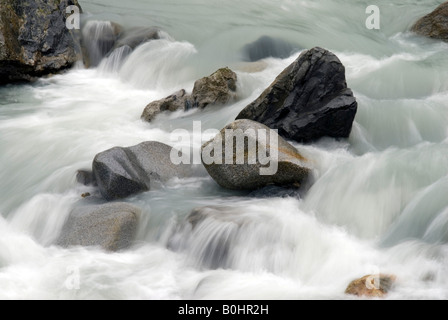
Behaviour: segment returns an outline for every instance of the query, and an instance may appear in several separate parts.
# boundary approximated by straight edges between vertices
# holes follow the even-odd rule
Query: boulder
[[[179,110],[186,110],[191,102],[191,96],[187,94],[185,90],[181,90],[163,99],[158,100],[151,103],[145,108],[141,117],[145,121],[151,122],[160,113],[166,111],[173,112]]]
[[[79,41],[79,33],[75,30],[69,30],[66,26],[66,7],[74,5],[80,7],[77,0],[0,0],[0,84],[35,80],[39,77],[60,72],[71,67],[77,61],[81,59],[81,51]]]
[[[284,40],[279,38],[275,38],[268,36],[263,36],[255,41],[244,46],[242,50],[243,56],[243,60],[246,61],[253,62],[270,57],[279,58],[283,59],[288,57],[292,55],[296,51],[300,50],[300,47]]]
[[[202,109],[212,105],[222,105],[230,103],[237,99],[236,86],[237,76],[233,71],[228,68],[221,68],[211,75],[196,81],[191,95],[186,93],[183,89],[163,99],[152,102],[146,106],[141,116],[142,120],[150,122],[160,113],[166,111],[188,110],[192,108],[198,108]]]
[[[77,207],[70,214],[68,219],[63,227],[62,232],[56,244],[63,247],[82,246],[99,246],[108,251],[119,251],[130,247],[135,239],[140,213],[140,209],[127,203],[111,203],[111,204]]]
[[[337,138],[346,138],[350,135],[353,123],[357,110],[357,102],[352,92],[347,86],[345,76],[345,68],[337,57],[332,53],[324,49],[317,47],[304,52],[276,78],[274,82],[252,103],[242,110],[236,119],[250,119],[264,124],[273,129],[278,129],[279,134],[284,138],[306,143],[314,141],[325,136]]]
[[[414,32],[420,35],[435,39],[439,39],[444,41],[448,41],[448,2],[444,2],[434,10],[434,11],[418,20],[411,29]]]
[[[385,296],[389,292],[393,285],[396,280],[396,276],[390,275],[385,275],[381,274],[379,275],[368,275],[356,280],[352,281],[348,286],[345,292],[347,294],[354,295],[362,297],[381,298]]]
[[[202,161],[210,176],[222,187],[235,190],[255,190],[270,185],[300,185],[305,182],[310,172],[309,162],[291,145],[283,139],[274,131],[262,124],[249,120],[238,120],[223,128],[216,137],[202,146]]]
[[[169,180],[176,177],[182,178],[189,175],[191,167],[183,164],[179,165],[173,164],[171,160],[171,153],[174,148],[159,142],[144,142],[138,145],[128,148],[116,147],[98,154],[94,159],[92,167],[94,176],[102,196],[107,200],[112,200],[124,198],[142,192],[147,191],[159,183],[167,182]]]
[[[193,107],[203,109],[209,105],[225,105],[237,99],[236,88],[237,76],[233,71],[228,68],[221,68],[209,76],[198,80],[195,82],[192,94],[192,103]]]

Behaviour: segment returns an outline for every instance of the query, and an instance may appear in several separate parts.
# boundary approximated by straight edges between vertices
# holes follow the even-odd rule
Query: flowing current
[[[396,275],[397,281],[386,299],[448,299],[448,44],[415,36],[408,31],[417,19],[433,10],[441,1],[430,0],[374,1],[381,11],[381,30],[366,29],[366,9],[371,1],[253,0],[131,0],[82,0],[84,32],[94,41],[95,32],[109,32],[112,20],[127,29],[158,26],[160,39],[142,44],[133,50],[125,47],[107,57],[101,56],[102,47],[96,51],[92,67],[88,70],[80,64],[67,73],[40,80],[34,84],[0,87],[0,299],[354,299],[343,293],[351,280],[377,272]],[[194,178],[173,181],[162,187],[124,200],[142,208],[136,243],[127,251],[109,254],[97,248],[61,248],[54,245],[71,210],[80,202],[82,193],[96,191],[75,182],[77,169],[90,169],[94,155],[115,146],[130,146],[153,140],[173,145],[169,134],[178,127],[193,131],[193,121],[201,121],[202,129],[220,129],[229,123],[273,81],[280,72],[297,58],[301,50],[319,46],[334,52],[345,66],[348,86],[353,89],[359,105],[351,137],[346,140],[323,139],[312,145],[293,144],[314,163],[313,184],[302,199],[290,198],[256,199],[220,188],[200,167]],[[162,115],[151,123],[141,122],[140,115],[149,102],[165,97],[180,89],[192,90],[194,81],[227,65],[237,72],[239,101],[227,107]],[[247,63],[243,47],[265,35],[292,44],[296,47],[284,58],[267,58],[255,64]],[[197,229],[189,227],[187,218],[194,209],[202,208],[203,221]],[[191,146],[197,151],[202,144],[196,138]],[[69,282],[76,275],[79,282]]]

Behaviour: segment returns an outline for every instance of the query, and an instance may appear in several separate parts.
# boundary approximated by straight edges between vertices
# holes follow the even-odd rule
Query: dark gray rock
[[[111,203],[111,204],[77,207],[71,212],[68,219],[63,227],[62,233],[56,243],[56,245],[64,247],[81,246],[99,246],[108,251],[116,251],[123,250],[130,247],[135,239],[140,213],[140,209],[126,203]]]
[[[271,57],[284,59],[290,56],[301,49],[298,45],[295,45],[282,39],[270,37],[271,36],[262,36],[257,40],[243,47],[242,52],[244,61],[254,62],[266,58]]]
[[[306,181],[310,173],[309,162],[291,145],[279,136],[276,132],[261,124],[250,120],[238,120],[227,126],[212,140],[202,145],[202,161],[209,175],[222,187],[234,190],[255,190],[270,185],[288,185],[295,184],[299,186]],[[235,140],[246,141],[240,150],[232,135],[227,135],[226,130],[241,134],[240,138]],[[259,154],[269,154],[270,158],[262,164]],[[267,139],[260,137],[259,130],[265,133]],[[241,140],[241,136],[246,132],[246,140]],[[231,154],[225,154],[226,145]],[[277,139],[277,146],[271,143]],[[216,154],[221,149],[222,154]],[[207,160],[208,154],[212,159]],[[269,171],[262,173],[262,169]],[[231,159],[229,164],[226,159]],[[278,155],[275,156],[275,149]]]
[[[113,200],[127,197],[142,192],[147,191],[159,183],[163,183],[175,177],[182,178],[191,174],[191,166],[182,164],[178,165],[173,164],[171,160],[171,153],[173,149],[169,146],[159,142],[144,142],[140,144],[129,148],[116,147],[98,154],[93,161],[93,172],[102,196],[107,200]]]
[[[314,48],[302,53],[296,61],[286,68],[266,90],[254,102],[249,105],[238,115],[236,119],[250,119],[264,124],[273,129],[278,129],[279,134],[285,138],[301,142],[311,142],[323,137],[346,138],[350,135],[353,123],[357,110],[357,102],[352,92],[347,86],[345,76],[345,68],[337,57],[332,53],[321,48]]]
[[[92,171],[88,170],[78,170],[76,177],[77,182],[86,186],[93,186],[97,185],[96,182],[95,178]]]
[[[32,81],[39,77],[60,72],[71,67],[77,61],[81,59],[81,51],[79,41],[79,33],[75,30],[69,30],[66,26],[66,7],[76,5],[81,9],[77,0],[0,0],[0,84],[25,81]]]
[[[416,33],[420,35],[439,40],[448,41],[448,1],[438,6],[434,11],[418,20],[413,26],[411,30]]]
[[[179,110],[186,110],[191,102],[191,96],[187,94],[185,90],[181,90],[166,98],[152,102],[145,108],[141,117],[145,121],[152,122],[159,113],[167,111],[172,112]]]
[[[225,105],[237,99],[236,88],[237,76],[233,71],[228,68],[221,68],[209,76],[198,80],[195,82],[192,94],[193,107],[203,109],[209,105]]]

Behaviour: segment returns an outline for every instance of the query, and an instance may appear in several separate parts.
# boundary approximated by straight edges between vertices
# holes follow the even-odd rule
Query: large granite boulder
[[[125,249],[131,246],[135,238],[140,214],[140,209],[127,203],[113,203],[102,205],[84,206],[76,208],[71,212],[64,226],[60,236],[55,244],[63,247],[82,246],[98,246],[108,251],[117,251]]]
[[[103,197],[107,200],[113,200],[123,198],[149,190],[160,183],[164,183],[171,179],[176,177],[181,178],[188,176],[191,172],[191,166],[185,164],[175,165],[171,160],[172,147],[159,142],[149,141],[151,142],[144,142],[138,145],[126,148],[116,147],[98,154],[94,159],[92,167],[95,180]]]
[[[216,137],[202,146],[202,161],[210,176],[222,187],[235,190],[254,190],[270,185],[292,185],[299,186],[306,181],[311,171],[308,160],[303,157],[295,148],[283,139],[274,131],[262,124],[249,120],[240,120],[234,122],[222,129]]]
[[[66,27],[67,7],[75,5],[80,8],[78,0],[0,0],[0,84],[25,81],[32,81],[39,77],[56,73],[69,68],[77,61],[81,59],[81,52],[78,32],[74,29],[70,30]]]
[[[418,20],[413,26],[411,30],[417,34],[435,39],[439,39],[444,41],[448,41],[448,2],[444,2],[434,10],[434,11]]]
[[[254,102],[249,105],[238,115],[236,119],[250,119],[264,124],[273,129],[277,129],[282,137],[300,142],[311,142],[326,136],[337,138],[346,138],[350,135],[353,123],[357,110],[357,102],[352,92],[347,86],[344,67],[338,58],[332,53],[324,49],[316,47],[302,53],[297,60],[287,67],[265,91]]]

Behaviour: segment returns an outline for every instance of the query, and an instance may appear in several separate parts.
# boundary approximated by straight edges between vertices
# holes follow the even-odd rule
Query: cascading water
[[[447,44],[418,37],[407,31],[417,18],[431,11],[439,2],[410,0],[397,5],[380,0],[382,29],[370,30],[365,27],[367,1],[210,1],[181,1],[135,0],[127,2],[86,0],[80,2],[89,19],[83,26],[85,47],[89,54],[91,68],[78,67],[65,74],[43,79],[34,84],[0,87],[0,182],[0,299],[353,299],[343,293],[350,280],[378,271],[397,276],[397,282],[387,299],[448,299],[448,106],[446,102],[448,85]],[[72,208],[85,201],[79,195],[88,192],[95,197],[97,189],[76,183],[76,170],[90,168],[95,154],[115,146],[132,146],[144,141],[154,140],[173,145],[169,133],[180,128],[193,132],[193,121],[200,121],[203,129],[220,129],[233,120],[243,108],[257,98],[285,67],[295,60],[302,49],[320,46],[333,51],[346,67],[347,81],[358,101],[359,107],[351,136],[346,140],[323,139],[311,145],[293,144],[314,164],[313,183],[303,198],[252,199],[241,193],[221,189],[199,165],[193,178],[173,180],[163,187],[125,199],[142,210],[136,243],[124,252],[109,254],[97,248],[61,248],[54,245]],[[161,115],[151,124],[139,120],[146,104],[183,89],[190,93],[195,81],[226,65],[237,72],[239,101],[229,106]],[[293,48],[291,56],[284,58],[267,57],[260,62],[247,62],[247,45],[267,36],[278,41],[280,53]],[[128,39],[144,39],[141,44],[116,46],[117,28],[109,20],[122,25]],[[73,288],[67,281],[74,273],[79,274],[79,287]],[[193,137],[193,152],[201,149],[201,138]],[[148,38],[141,37],[153,34],[153,25],[162,32]]]

